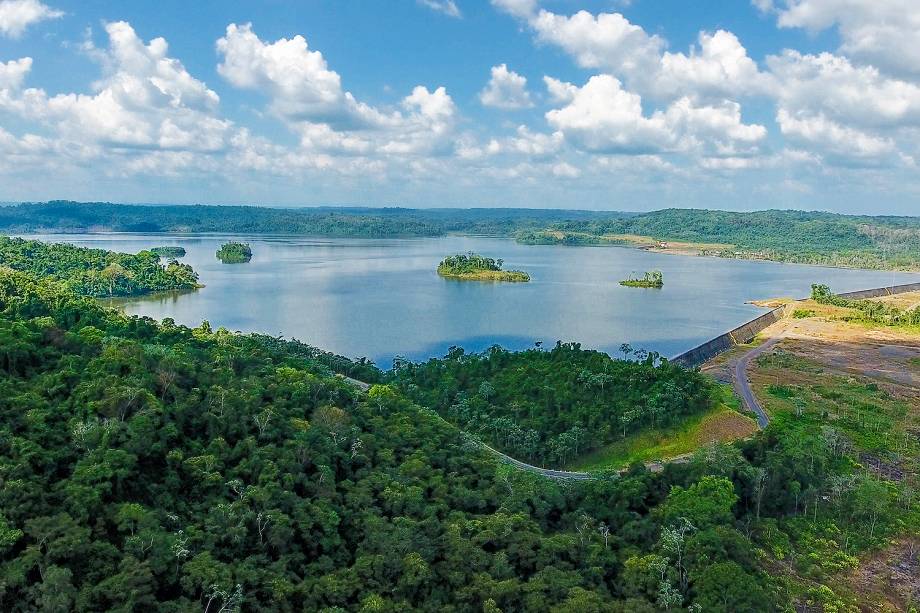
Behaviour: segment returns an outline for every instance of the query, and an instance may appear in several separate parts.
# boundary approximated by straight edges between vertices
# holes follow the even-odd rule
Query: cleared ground
[[[750,436],[757,430],[756,421],[723,404],[710,412],[687,420],[681,426],[667,429],[657,429],[630,436],[582,457],[568,466],[569,470],[587,471],[623,468],[635,462],[649,463],[654,470],[656,462],[678,458],[715,442],[727,442]]]
[[[750,364],[747,373],[754,394],[777,427],[792,430],[817,427],[828,431],[858,467],[897,487],[903,499],[914,498],[920,486],[920,330],[873,325],[851,320],[854,311],[803,301],[791,308],[798,313],[766,329],[754,344],[779,339]],[[920,601],[920,540],[909,534],[885,548],[854,560],[854,567],[823,580],[846,603],[841,610],[880,611],[908,611]],[[735,362],[753,346],[739,347],[713,360],[704,370],[721,379],[730,379]],[[822,586],[778,559],[777,566],[803,589],[820,590]],[[920,303],[920,292],[878,299],[905,309]]]

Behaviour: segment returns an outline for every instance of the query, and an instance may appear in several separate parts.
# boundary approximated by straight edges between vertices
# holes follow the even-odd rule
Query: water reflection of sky
[[[255,256],[249,264],[225,265],[215,259],[215,251],[228,237],[209,235],[172,236],[127,234],[42,236],[37,238],[130,252],[159,245],[182,245],[188,252],[183,259],[197,270],[205,287],[195,292],[124,301],[125,311],[195,326],[206,318],[216,327],[285,335],[349,357],[368,356],[387,368],[395,354],[418,360],[445,353],[451,344],[478,351],[496,343],[514,349],[531,347],[538,340],[549,346],[559,340],[580,342],[585,346],[615,353],[623,342],[672,356],[763,312],[746,300],[807,294],[812,282],[828,283],[837,292],[919,280],[920,275],[833,269],[798,265],[665,255],[624,248],[525,246],[506,239],[462,237],[375,240],[274,237],[233,237],[250,242]],[[505,260],[505,269],[525,269],[533,279],[526,284],[460,282],[441,279],[434,271],[443,256],[470,250]],[[618,280],[653,269],[662,270],[666,285],[660,290],[619,287]]]

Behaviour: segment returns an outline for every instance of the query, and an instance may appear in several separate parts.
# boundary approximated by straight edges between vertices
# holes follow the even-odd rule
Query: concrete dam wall
[[[670,361],[689,368],[696,367],[725,351],[737,345],[747,343],[754,339],[761,331],[784,317],[795,307],[795,303],[791,303],[772,310],[736,328],[679,355],[674,357]],[[837,294],[841,297],[851,299],[863,299],[879,297],[916,291],[920,291],[920,283],[913,283],[901,285],[870,289],[853,292]]]

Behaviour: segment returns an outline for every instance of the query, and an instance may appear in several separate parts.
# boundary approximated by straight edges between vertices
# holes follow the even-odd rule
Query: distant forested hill
[[[770,210],[746,213],[692,209],[668,209],[646,213],[525,209],[420,209],[355,207],[291,209],[233,206],[128,205],[57,201],[0,208],[0,233],[81,231],[273,233],[337,237],[430,237],[451,233],[511,236],[528,243],[571,245],[609,244],[622,235],[645,237],[650,241],[681,241],[704,244],[700,251],[712,255],[852,267],[920,269],[920,217],[851,216],[820,212]]]
[[[165,205],[128,205],[105,203],[81,203],[66,201],[54,201],[46,203],[30,203],[0,208],[0,232],[65,232],[76,231],[274,233],[338,237],[401,237],[438,236],[452,232],[498,235],[509,235],[521,229],[538,229],[560,221],[605,220],[625,215],[621,213],[526,209],[420,209],[354,207],[285,209],[250,206]]]

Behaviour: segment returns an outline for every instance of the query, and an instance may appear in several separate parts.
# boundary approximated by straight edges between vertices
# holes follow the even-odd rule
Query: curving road
[[[743,403],[748,409],[756,414],[759,427],[763,430],[769,423],[769,418],[752,391],[747,373],[751,361],[773,347],[776,343],[780,341],[782,337],[774,337],[748,352],[739,358],[735,364],[733,381],[736,392],[742,397]]]

